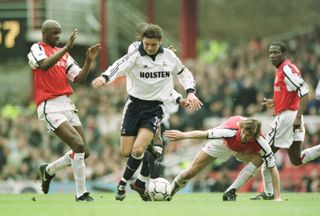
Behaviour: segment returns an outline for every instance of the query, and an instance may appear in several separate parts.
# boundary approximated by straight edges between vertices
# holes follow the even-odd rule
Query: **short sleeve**
[[[36,43],[31,46],[31,49],[28,55],[29,63],[30,67],[33,69],[37,68],[39,67],[38,62],[42,60],[47,58],[43,47],[41,47],[41,45],[37,43]]]
[[[81,70],[81,69],[78,65],[76,61],[69,55],[67,59],[66,66],[66,70],[67,78],[73,82],[74,80],[79,74]]]

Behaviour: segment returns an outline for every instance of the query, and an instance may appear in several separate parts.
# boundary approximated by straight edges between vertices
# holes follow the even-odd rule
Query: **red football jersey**
[[[38,68],[32,70],[33,74],[33,81],[35,100],[37,106],[43,101],[54,98],[58,96],[65,95],[69,95],[73,93],[73,90],[69,84],[67,80],[67,73],[66,64],[69,54],[67,53],[53,66],[45,71]],[[52,47],[44,43],[39,42],[40,49],[44,49],[46,56],[49,57],[61,49],[57,47]]]
[[[273,97],[274,103],[274,113],[275,115],[280,113],[286,110],[298,110],[299,108],[299,102],[300,100],[297,91],[289,91],[285,82],[285,78],[289,79],[290,81],[294,80],[287,76],[290,74],[295,74],[301,77],[300,71],[298,69],[295,65],[290,62],[290,60],[285,60],[280,66],[277,70],[274,82],[274,93]],[[290,73],[286,74],[284,70],[285,65],[288,71],[290,69]]]
[[[261,150],[261,146],[259,144],[256,139],[252,139],[252,140],[246,143],[241,143],[240,138],[240,124],[241,120],[245,119],[244,117],[240,116],[235,116],[230,118],[220,126],[223,128],[225,128],[237,131],[235,135],[235,136],[228,138],[230,137],[225,137],[224,139],[224,143],[233,151],[243,153],[257,153]]]

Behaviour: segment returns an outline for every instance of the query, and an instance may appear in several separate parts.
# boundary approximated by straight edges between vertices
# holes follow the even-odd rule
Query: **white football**
[[[153,201],[170,201],[171,187],[170,182],[164,178],[157,178],[155,179],[151,179],[149,183],[148,190],[148,192],[150,196]]]

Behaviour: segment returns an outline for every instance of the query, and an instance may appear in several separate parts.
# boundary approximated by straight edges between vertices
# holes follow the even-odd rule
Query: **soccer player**
[[[140,173],[138,179],[145,179],[149,176],[152,178],[159,178],[162,167],[161,162],[163,158],[163,148],[164,143],[162,137],[162,128],[160,124],[155,134],[155,136],[150,145],[149,145],[145,154],[147,154],[142,162],[142,166],[141,171],[143,175]],[[166,108],[167,113],[166,114],[167,118],[163,119],[162,122],[169,118],[170,113],[178,111],[178,106],[180,105],[183,107],[188,107],[189,103],[186,99],[182,98],[182,95],[174,90],[172,93],[172,100],[163,104]],[[138,49],[141,43],[141,38],[142,32],[144,27],[148,26],[148,23],[142,22],[137,25],[135,30],[136,40],[129,45],[128,49],[128,53],[129,53]],[[176,49],[172,46],[167,48],[175,52],[176,52]],[[149,168],[149,172],[145,171]],[[179,100],[179,103],[176,101]]]
[[[276,69],[274,85],[274,92],[273,99],[264,99],[263,105],[266,105],[268,109],[273,109],[273,114],[275,117],[271,125],[266,138],[274,154],[281,148],[286,149],[292,164],[296,166],[304,164],[320,156],[320,145],[309,148],[301,152],[301,145],[305,136],[305,132],[303,118],[303,114],[308,102],[308,86],[302,78],[299,70],[287,57],[287,53],[288,51],[286,45],[280,42],[276,42],[269,45],[269,57],[272,64]],[[272,181],[269,170],[263,165],[261,170],[263,179],[264,191],[260,194],[250,199],[255,200],[261,200],[259,199],[269,200],[274,198],[274,191],[272,185]],[[256,168],[249,164],[240,173],[240,174],[235,181],[227,190],[240,188],[246,181],[254,175]]]
[[[249,118],[245,118],[240,116],[233,116],[219,126],[205,131],[195,130],[197,131],[183,132],[176,130],[169,130],[164,132],[164,135],[172,140],[193,139],[209,139],[205,146],[198,153],[195,157],[191,165],[185,170],[181,171],[172,183],[171,190],[172,190],[171,197],[186,185],[188,181],[194,177],[215,159],[226,160],[231,156],[235,156],[238,160],[249,163],[258,168],[264,161],[268,169],[271,172],[275,194],[275,200],[281,201],[280,194],[280,183],[279,174],[275,162],[274,156],[269,145],[261,134],[261,121]],[[224,194],[223,199],[225,201],[235,201],[236,197],[235,190],[231,190],[228,194]]]
[[[68,79],[76,83],[83,81],[87,76],[91,64],[101,50],[99,43],[90,47],[86,54],[86,61],[81,69],[68,52],[73,46],[78,33],[77,28],[73,31],[65,46],[61,48],[57,47],[61,34],[61,26],[56,20],[46,20],[42,26],[42,41],[32,45],[30,53],[28,54],[29,64],[32,69],[35,100],[39,120],[43,122],[49,130],[53,131],[57,136],[72,149],[57,160],[51,163],[41,165],[40,169],[42,184],[42,189],[45,194],[48,193],[51,180],[54,178],[56,172],[71,165],[75,179],[76,197],[76,201],[92,201],[94,200],[86,189],[85,180],[85,173],[86,169],[84,160],[89,154],[88,147],[85,140],[82,126],[77,113],[77,109],[69,97],[74,92],[66,79]]]
[[[122,201],[126,195],[125,190],[127,183],[135,173],[144,157],[146,148],[151,142],[163,117],[165,108],[163,104],[168,101],[172,100],[172,96],[174,88],[173,76],[177,76],[179,81],[186,91],[190,109],[197,110],[201,108],[202,102],[195,96],[195,82],[192,74],[181,62],[172,51],[161,46],[163,39],[162,29],[158,25],[148,24],[143,30],[141,38],[142,42],[137,50],[129,53],[118,60],[91,83],[95,89],[104,85],[104,84],[113,82],[118,77],[124,75],[127,80],[127,90],[129,97],[125,105],[121,130],[121,136],[120,143],[121,155],[129,157],[124,173],[117,187],[117,191],[115,196],[116,200]],[[149,200],[148,194],[144,192],[147,179],[134,181],[130,185],[133,190],[137,191],[144,200]]]

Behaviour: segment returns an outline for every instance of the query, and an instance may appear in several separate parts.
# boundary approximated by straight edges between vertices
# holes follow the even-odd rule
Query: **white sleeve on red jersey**
[[[66,63],[66,68],[67,78],[73,82],[74,80],[79,74],[81,70],[81,69],[75,60],[69,55],[68,56]]]
[[[217,139],[230,138],[236,136],[237,130],[238,129],[231,129],[225,128],[218,127],[210,129],[206,132],[208,132],[208,139]]]
[[[271,148],[266,140],[263,136],[259,136],[256,140],[260,147],[261,148],[260,153],[261,157],[262,157],[264,162],[265,162],[267,167],[270,168],[274,167],[276,164],[275,165],[275,160],[274,155]]]
[[[285,76],[284,83],[285,81],[286,86],[288,91],[296,91],[298,92],[298,96],[301,97],[307,94],[308,94],[309,90],[307,85],[303,79],[302,78],[297,72],[293,72],[289,65],[285,65],[283,68],[283,72]]]
[[[35,69],[39,67],[38,62],[48,57],[46,55],[44,49],[45,48],[42,48],[40,44],[36,43],[32,45],[31,48],[30,52],[28,54],[29,64],[32,69]]]

